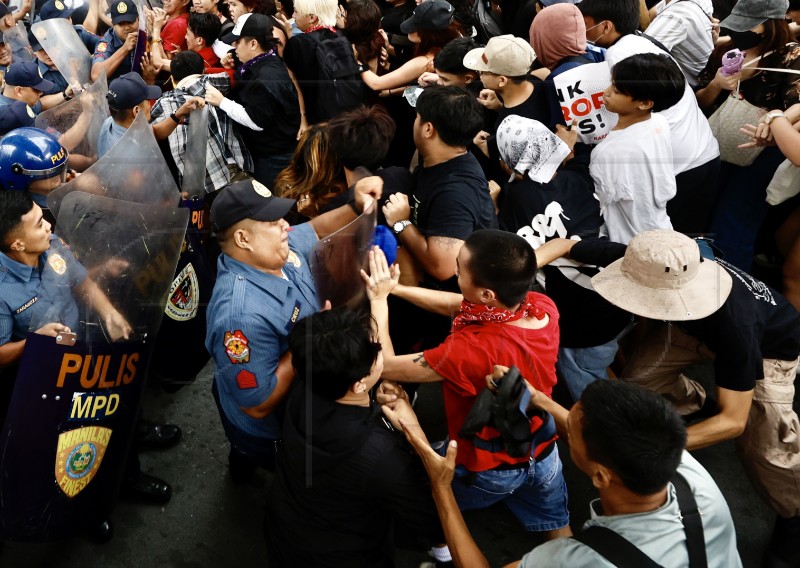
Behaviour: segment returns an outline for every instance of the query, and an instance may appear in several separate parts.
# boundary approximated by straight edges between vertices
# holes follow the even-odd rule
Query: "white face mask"
[[[607,21],[605,20],[602,21],[586,29],[587,37],[589,31],[605,23]],[[591,41],[587,39],[587,42],[593,45],[596,45],[597,41],[601,39],[608,32],[605,32],[599,36],[593,41]]]

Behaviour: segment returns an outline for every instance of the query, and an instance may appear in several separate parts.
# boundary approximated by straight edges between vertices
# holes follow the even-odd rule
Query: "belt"
[[[498,466],[491,469],[502,471],[520,469],[526,468],[530,466],[531,462],[538,463],[548,458],[556,447],[556,443],[554,439],[548,445],[536,458],[532,458],[528,461],[514,464],[501,464]]]

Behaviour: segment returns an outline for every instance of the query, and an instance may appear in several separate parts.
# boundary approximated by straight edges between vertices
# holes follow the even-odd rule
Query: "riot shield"
[[[208,134],[208,107],[190,113],[184,160],[184,168],[181,185],[182,192],[187,193],[190,198],[203,196],[205,192],[206,168],[206,158]]]
[[[109,109],[106,97],[107,89],[105,73],[83,92],[72,100],[61,104],[38,115],[35,120],[35,126],[52,134],[70,153],[70,166],[82,172],[97,160],[97,141],[101,125],[109,115]],[[42,22],[47,23],[59,21],[55,19]]]
[[[323,302],[329,299],[333,307],[346,307],[352,309],[362,308],[367,297],[360,273],[362,269],[368,270],[368,254],[372,241],[373,233],[376,226],[377,209],[374,202],[362,215],[338,231],[319,241],[312,252],[310,259],[310,266],[314,279],[318,298]]]
[[[12,63],[36,61],[36,57],[33,51],[27,36],[27,32],[22,22],[18,22],[15,26],[3,32],[5,43],[11,47],[12,53]]]
[[[70,85],[86,85],[90,83],[91,55],[86,48],[69,20],[62,18],[55,18],[34,23],[31,28],[33,33],[58,69]]]
[[[123,137],[101,158],[83,173],[68,183],[53,191],[47,198],[48,206],[57,219],[62,200],[72,192],[79,191],[142,204],[148,204],[154,208],[178,206],[179,192],[144,114],[140,112]]]
[[[152,202],[138,203],[73,190],[61,199],[56,234],[42,271],[42,284],[37,298],[46,305],[32,319],[0,442],[0,538],[33,542],[73,536],[109,518],[120,486],[152,351],[153,338],[157,334],[188,220],[188,212],[171,204]],[[159,186],[167,185],[177,195],[172,178],[157,178],[153,168],[141,162],[116,166],[128,176],[139,176],[160,200]],[[62,333],[57,339],[32,332],[52,320],[67,323],[75,333],[74,338]]]

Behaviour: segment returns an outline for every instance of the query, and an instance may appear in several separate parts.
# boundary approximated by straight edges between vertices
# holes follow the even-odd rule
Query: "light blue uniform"
[[[307,223],[294,227],[289,236],[290,255],[283,269],[286,278],[265,273],[222,254],[219,259],[217,279],[208,308],[206,346],[216,365],[215,380],[222,410],[235,429],[249,436],[274,440],[280,439],[280,422],[275,412],[262,419],[254,419],[240,409],[258,406],[270,396],[277,383],[275,374],[280,357],[288,350],[288,335],[297,321],[318,311],[320,307],[316,294],[308,260],[317,238],[313,228]]]

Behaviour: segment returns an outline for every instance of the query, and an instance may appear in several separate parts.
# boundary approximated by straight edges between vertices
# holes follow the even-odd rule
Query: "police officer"
[[[0,140],[0,185],[1,189],[27,192],[38,206],[44,210],[46,220],[53,226],[56,222],[47,208],[46,200],[49,193],[64,183],[67,174],[69,153],[50,133],[31,127],[22,127],[10,132]]]
[[[33,109],[24,102],[20,101],[15,101],[9,105],[6,105],[0,113],[0,136],[4,135],[12,130],[22,127],[34,126],[35,116]]]
[[[37,17],[37,21],[44,21],[57,18],[68,19],[72,24],[72,14],[77,8],[71,8],[66,6],[63,0],[48,0],[41,8]],[[74,29],[89,52],[94,53],[98,43],[102,41],[100,37],[88,31],[82,25],[73,25]]]
[[[382,179],[368,176],[355,184],[355,202],[319,216],[307,223],[292,227],[282,218],[294,206],[294,200],[275,197],[267,187],[255,180],[237,182],[223,189],[213,203],[211,210],[211,223],[222,250],[218,263],[217,279],[207,313],[206,347],[214,359],[216,371],[212,389],[225,432],[231,444],[229,463],[234,482],[248,481],[257,466],[274,470],[276,445],[280,437],[279,419],[276,415],[290,387],[294,374],[288,347],[288,335],[297,321],[319,310],[320,306],[309,265],[310,253],[318,240],[352,221],[367,202],[380,196]]]
[[[52,82],[44,79],[37,62],[20,62],[13,63],[9,66],[5,75],[5,85],[0,96],[0,109],[16,100],[24,101],[38,114],[72,98],[73,94],[73,87],[68,87],[64,90],[55,94],[43,95],[43,93],[48,92],[55,86]]]
[[[59,93],[67,89],[68,83],[49,55],[43,48],[37,37],[29,29],[28,34],[28,39],[32,49],[37,59],[37,64],[42,78],[54,84],[49,90],[43,92],[44,95],[49,95]]]
[[[113,27],[105,33],[100,42],[96,45],[92,59],[91,80],[96,81],[104,70],[109,82],[113,79],[132,70],[133,62],[138,36],[139,22],[136,4],[131,0],[111,0],[110,5],[110,14]]]

